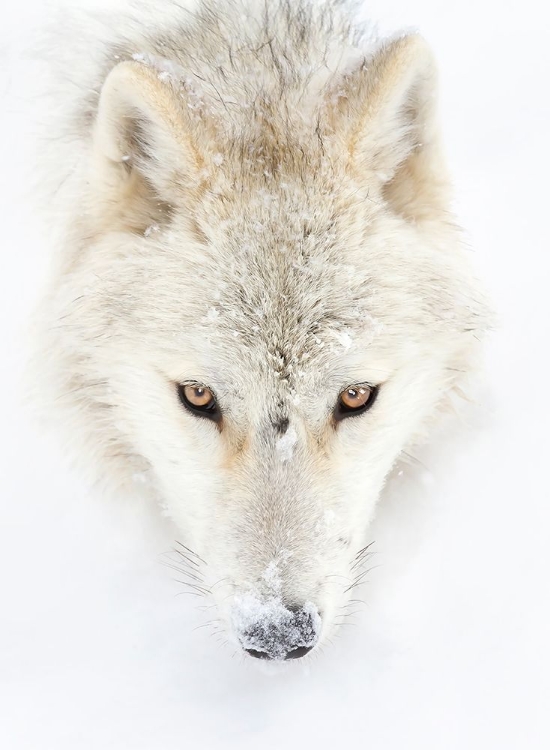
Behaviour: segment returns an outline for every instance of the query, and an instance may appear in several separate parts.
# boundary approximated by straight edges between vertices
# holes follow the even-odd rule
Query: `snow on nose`
[[[316,606],[309,601],[300,607],[286,607],[278,596],[262,600],[250,593],[235,597],[232,613],[233,628],[243,649],[253,657],[266,659],[281,660],[298,658],[308,653],[318,641],[321,629],[321,618]]]

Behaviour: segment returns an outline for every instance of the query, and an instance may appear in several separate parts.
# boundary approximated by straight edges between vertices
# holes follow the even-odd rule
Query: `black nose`
[[[301,646],[291,650],[282,657],[285,660],[296,659],[304,656],[312,650],[313,646]],[[248,654],[256,658],[263,659],[271,659],[276,658],[269,653],[252,649],[245,649]]]
[[[311,651],[317,642],[319,637],[321,621],[319,614],[313,605],[297,608],[283,608],[274,619],[262,618],[243,633],[241,638],[244,648],[249,655],[255,658],[273,660],[287,660],[301,658]]]

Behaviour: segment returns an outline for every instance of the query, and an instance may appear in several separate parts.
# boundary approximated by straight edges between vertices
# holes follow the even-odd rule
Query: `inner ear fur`
[[[411,220],[419,221],[428,219],[438,212],[445,211],[449,198],[449,184],[442,154],[436,116],[437,73],[433,58],[427,44],[419,35],[413,34],[388,42],[373,56],[348,75],[337,93],[335,110],[332,115],[332,129],[343,136],[349,152],[351,168],[358,174],[376,180],[381,193],[393,210]]]
[[[102,87],[93,133],[92,170],[92,187],[95,191],[95,205],[106,222],[121,223],[125,229],[141,233],[152,224],[163,224],[170,220],[174,204],[191,199],[198,184],[202,162],[194,142],[191,123],[185,105],[184,92],[168,81],[160,80],[156,71],[139,62],[126,61],[120,63],[111,70]]]

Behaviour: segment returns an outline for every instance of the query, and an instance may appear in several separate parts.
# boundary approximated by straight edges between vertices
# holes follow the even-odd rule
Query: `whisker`
[[[192,632],[207,627],[211,627],[213,630],[213,632],[217,632],[213,629],[213,627],[216,623],[220,623],[220,619],[215,619],[206,622],[194,628]]]
[[[188,553],[195,557],[201,562],[206,565],[208,564],[195,552],[186,546],[178,540],[176,540],[176,544],[178,544],[181,548],[185,549]]]
[[[366,570],[358,576],[351,586],[347,588],[344,592],[345,593],[353,589],[362,585],[365,581],[365,576],[373,570],[381,566],[373,566]]]
[[[211,593],[209,589],[200,586],[196,584],[191,583],[187,581],[183,581],[178,579],[173,579],[181,584],[186,586],[202,594],[202,595],[206,595]]]
[[[180,550],[175,548],[173,548],[173,552],[175,553],[186,561],[190,564],[194,566],[195,566],[198,570],[200,566],[198,562],[189,557]]]
[[[352,571],[357,569],[358,568],[367,561],[369,560],[377,554],[376,550],[372,552],[366,553],[361,557],[354,562],[350,569]]]
[[[375,542],[374,540],[362,548],[357,552],[355,557],[357,558],[364,554]]]
[[[337,618],[343,618],[341,619],[346,620],[357,614],[361,613],[361,610],[356,610],[350,613],[346,613],[342,615],[338,615],[334,618],[336,622]]]
[[[411,463],[422,468],[427,471],[429,471],[428,467],[419,459],[406,451],[402,451],[401,455],[405,457],[406,461]]]
[[[203,594],[189,591],[184,591],[176,594],[175,596],[187,595],[192,596],[200,597],[204,596]]]
[[[235,588],[236,584],[231,581],[228,577],[226,577],[219,580],[215,583],[210,586],[211,591],[215,587],[220,585],[225,586],[231,586]]]
[[[177,565],[170,562],[163,561],[162,564],[166,567],[176,571],[177,572],[187,576],[193,580],[199,583],[203,583],[205,578],[197,576],[193,573]]]

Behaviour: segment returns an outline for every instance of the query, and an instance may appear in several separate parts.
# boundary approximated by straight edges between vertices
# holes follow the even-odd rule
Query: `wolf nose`
[[[275,660],[287,660],[301,658],[311,651],[318,641],[321,624],[321,618],[315,606],[309,603],[301,607],[286,608],[282,604],[275,607],[270,613],[265,612],[256,622],[249,624],[241,636],[241,642],[246,652],[254,658]]]
[[[304,656],[312,650],[313,646],[303,646],[291,650],[281,657],[285,660],[295,659]],[[261,659],[271,659],[276,658],[269,653],[264,651],[260,651],[253,649],[245,649],[247,653],[253,657]]]

